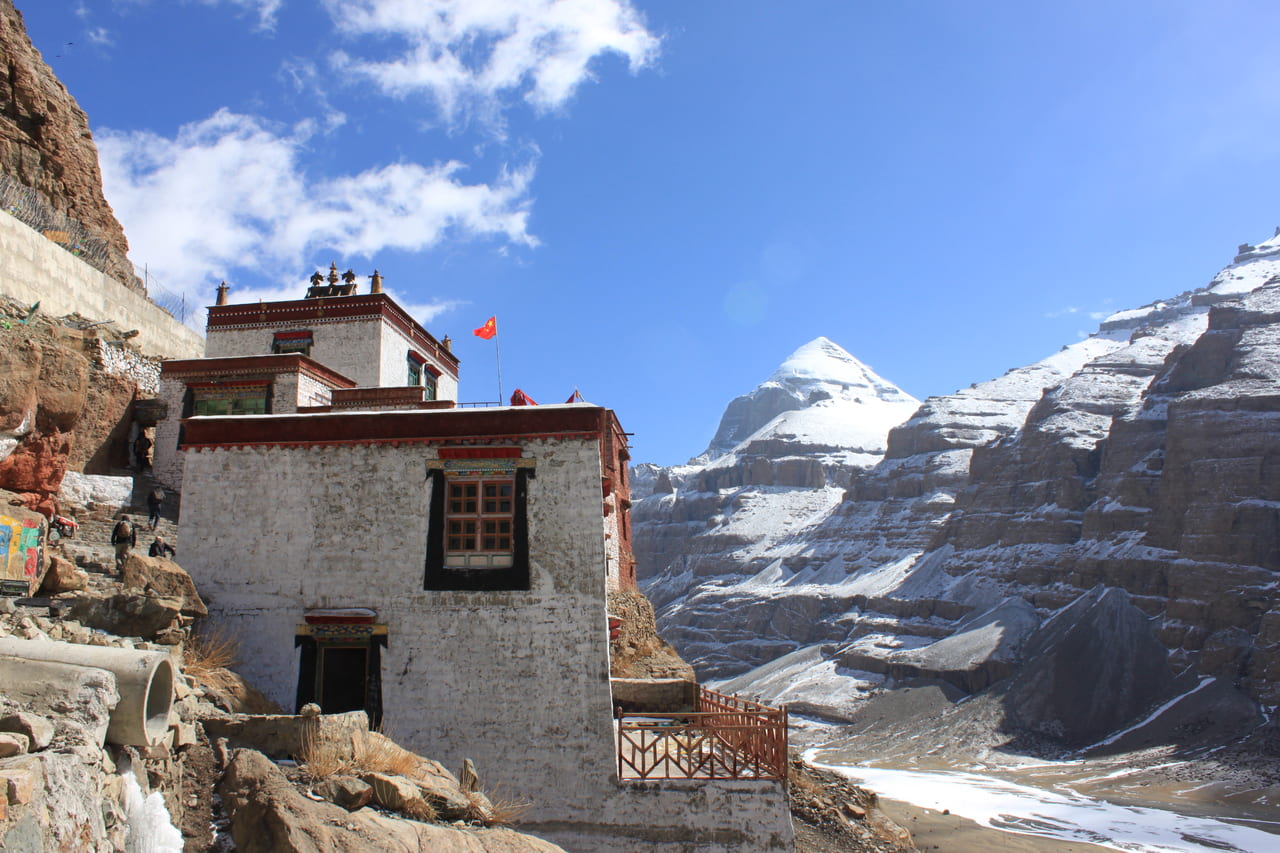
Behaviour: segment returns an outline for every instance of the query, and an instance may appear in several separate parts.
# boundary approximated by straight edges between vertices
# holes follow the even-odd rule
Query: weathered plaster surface
[[[183,520],[184,564],[202,591],[214,619],[242,638],[242,672],[281,705],[292,707],[299,672],[293,632],[310,607],[370,607],[389,630],[382,661],[384,724],[397,740],[456,769],[470,757],[486,779],[501,783],[509,796],[528,799],[551,837],[571,850],[789,850],[790,826],[780,787],[773,783],[690,784],[671,786],[618,786],[609,684],[605,553],[601,508],[599,444],[587,439],[539,439],[525,443],[522,454],[537,461],[529,486],[530,591],[429,592],[422,589],[430,491],[425,463],[438,455],[432,446],[347,445],[316,448],[241,448],[187,452]],[[675,843],[676,836],[702,840]]]
[[[383,323],[381,316],[367,318],[309,319],[298,324],[286,323],[261,328],[243,329],[211,328],[207,330],[207,357],[224,357],[272,353],[273,334],[278,331],[298,331],[309,328],[313,334],[313,344],[309,357],[363,386],[380,384],[380,328]],[[405,384],[402,375],[395,384]]]

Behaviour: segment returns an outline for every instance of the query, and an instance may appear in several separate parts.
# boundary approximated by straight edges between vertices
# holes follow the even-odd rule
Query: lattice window
[[[506,568],[512,565],[513,545],[514,479],[502,478],[448,482],[445,566],[468,568]]]

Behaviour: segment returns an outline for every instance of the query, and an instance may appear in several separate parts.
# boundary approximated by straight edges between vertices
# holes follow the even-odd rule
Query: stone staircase
[[[149,512],[146,498],[159,484],[149,476],[124,469],[111,471],[114,476],[132,476],[134,484],[129,506],[117,512],[96,506],[74,516],[80,527],[75,537],[58,540],[67,558],[90,574],[92,583],[94,574],[115,575],[114,549],[111,543],[111,533],[117,521],[126,514],[138,529],[136,552],[145,555],[155,535],[159,534],[175,549],[179,548],[180,494],[167,489],[160,522],[154,534],[148,527]],[[181,559],[180,550],[177,559]]]

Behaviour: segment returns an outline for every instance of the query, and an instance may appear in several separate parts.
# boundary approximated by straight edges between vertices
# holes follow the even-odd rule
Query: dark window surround
[[[498,591],[530,590],[527,513],[528,493],[528,479],[534,474],[531,468],[516,468],[515,475],[513,526],[513,565],[507,568],[489,568],[471,569],[448,567],[444,565],[446,505],[446,476],[444,470],[436,469],[428,471],[428,481],[432,483],[431,491],[424,580],[424,590]]]

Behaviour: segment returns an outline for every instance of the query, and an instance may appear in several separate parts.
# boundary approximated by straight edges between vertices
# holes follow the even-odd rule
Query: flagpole
[[[496,339],[495,344],[495,349],[497,364],[497,369],[499,396],[498,404],[502,405],[504,398],[502,388],[502,381],[500,347],[501,335],[495,335]],[[495,332],[496,330],[496,322],[495,324]]]

